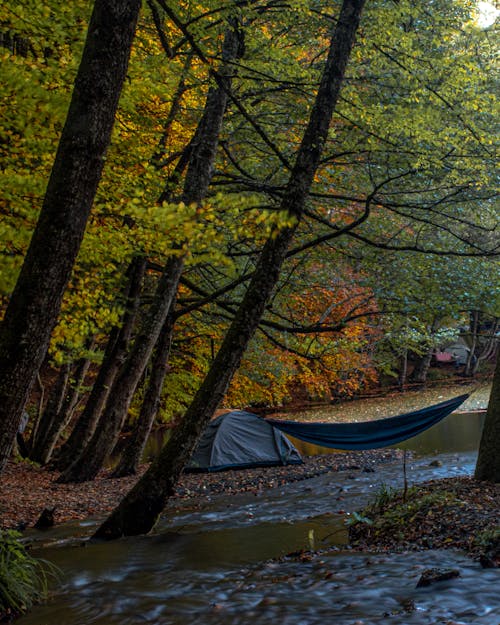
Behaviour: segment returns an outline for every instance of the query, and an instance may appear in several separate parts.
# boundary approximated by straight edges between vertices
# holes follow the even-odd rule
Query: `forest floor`
[[[93,517],[103,517],[112,511],[146,469],[147,465],[142,466],[139,475],[125,478],[111,478],[109,469],[102,471],[95,480],[83,483],[57,484],[58,472],[48,470],[27,462],[9,462],[1,475],[0,492],[0,528],[33,527],[44,508],[56,507],[54,518],[56,524]],[[222,493],[229,495],[245,492],[255,492],[314,477],[331,471],[350,470],[370,470],[378,463],[393,461],[401,455],[400,450],[384,450],[342,453],[321,456],[305,457],[304,464],[228,471],[213,473],[196,473],[183,475],[179,481],[176,497],[184,499],[191,498],[201,499]]]
[[[454,548],[466,551],[485,566],[500,566],[500,529],[498,513],[500,509],[500,485],[476,481],[469,477],[436,479],[413,487],[403,502],[401,493],[391,492],[379,493],[378,498],[359,514],[360,522],[352,524],[349,531],[352,548],[364,551],[391,551]],[[54,518],[56,524],[93,517],[105,517],[133,485],[139,476],[118,479],[110,477],[109,471],[102,472],[96,480],[80,484],[56,484],[57,474],[27,463],[13,462],[8,464],[2,476],[2,487],[0,491],[0,528],[32,527],[44,508],[56,507]],[[179,483],[176,498],[191,499],[201,506],[209,498],[218,494],[230,495],[245,492],[257,492],[334,471],[373,471],[377,464],[395,461],[403,453],[393,449],[307,457],[302,465],[239,470],[220,473],[183,475]]]
[[[384,492],[357,515],[358,521],[349,527],[350,546],[361,551],[401,551],[451,548],[463,550],[486,567],[500,567],[500,484],[476,481],[471,477],[456,477],[429,481],[410,488],[404,498],[401,491]]]
[[[470,477],[437,479],[414,487],[404,503],[395,492],[387,493],[358,514],[371,520],[352,525],[350,529],[351,539],[356,549],[392,551],[433,548],[456,548],[467,551],[474,557],[487,553],[487,559],[495,564],[500,562],[499,546],[500,534],[499,516],[500,504],[500,484],[478,483]],[[32,528],[44,508],[55,508],[54,520],[56,524],[92,518],[103,518],[110,513],[148,467],[143,464],[139,475],[126,478],[111,478],[109,469],[101,472],[96,480],[79,484],[56,484],[58,472],[50,471],[28,462],[11,461],[2,473],[0,484],[0,528]],[[177,489],[176,498],[189,499],[201,506],[206,499],[218,494],[230,495],[245,492],[255,492],[314,477],[332,471],[352,470],[369,471],[379,463],[391,462],[401,456],[402,451],[388,449],[304,457],[304,464],[281,467],[272,467],[207,474],[190,474],[182,476]],[[486,407],[489,391],[487,387],[475,393],[464,408],[474,410]],[[378,410],[370,399],[351,403],[358,417],[364,408],[372,417]],[[351,420],[351,406],[348,402],[343,408],[341,417]],[[405,405],[413,396],[423,402],[422,393],[405,393]],[[439,390],[433,390],[425,400],[440,401]]]

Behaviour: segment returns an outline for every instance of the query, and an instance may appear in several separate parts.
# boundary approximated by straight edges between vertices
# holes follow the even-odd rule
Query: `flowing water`
[[[309,625],[333,623],[341,625],[366,625],[384,623],[395,625],[500,625],[500,569],[483,569],[461,553],[432,551],[406,554],[363,554],[348,552],[345,514],[360,508],[381,485],[401,487],[403,479],[401,463],[379,466],[376,473],[348,472],[330,473],[256,494],[218,495],[208,498],[200,510],[189,499],[172,503],[153,535],[105,543],[92,543],[84,539],[96,528],[97,521],[64,525],[43,536],[46,545],[37,549],[37,554],[54,562],[64,573],[52,599],[18,621],[19,625],[194,625]],[[407,443],[416,453],[407,467],[409,484],[439,477],[471,474],[474,468],[482,415],[456,415]],[[426,588],[415,588],[422,570],[433,567],[459,568],[461,577]],[[304,549],[316,549],[319,553],[309,558],[285,556]],[[439,467],[430,461],[439,458]]]

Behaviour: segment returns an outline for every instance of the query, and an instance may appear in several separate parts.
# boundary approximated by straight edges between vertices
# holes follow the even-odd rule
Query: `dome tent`
[[[203,433],[189,463],[186,468],[186,472],[203,471],[218,471],[228,469],[294,464],[301,464],[302,460],[300,454],[286,436],[259,416],[249,412],[236,410],[221,415],[211,421]]]

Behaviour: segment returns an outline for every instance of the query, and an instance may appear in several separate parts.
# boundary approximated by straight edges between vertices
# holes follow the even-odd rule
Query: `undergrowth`
[[[20,534],[12,530],[0,530],[0,621],[8,619],[29,609],[36,603],[46,599],[48,592],[49,580],[58,575],[58,568],[46,561],[37,559],[30,555],[23,544],[19,540]]]
[[[385,530],[403,525],[413,520],[414,516],[427,514],[434,506],[448,504],[457,503],[456,495],[447,491],[437,491],[430,493],[421,494],[416,487],[411,487],[404,495],[400,490],[382,485],[372,501],[359,513],[353,516],[350,525],[363,524],[372,526],[374,530]]]

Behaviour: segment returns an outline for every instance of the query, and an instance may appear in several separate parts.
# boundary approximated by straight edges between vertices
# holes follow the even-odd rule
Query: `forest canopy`
[[[302,393],[313,399],[352,394],[375,383],[383,374],[397,376],[409,351],[417,358],[470,330],[471,313],[481,314],[484,327],[493,327],[499,316],[497,201],[495,171],[498,109],[493,31],[474,27],[474,2],[368,2],[305,211],[274,292],[226,398],[228,405],[243,405],[250,397],[255,403],[278,404]],[[119,324],[125,306],[120,294],[129,262],[139,254],[148,260],[138,317],[145,316],[161,268],[172,255],[183,256],[184,267],[177,296],[175,329],[160,418],[168,420],[182,413],[210,365],[241,300],[263,244],[274,227],[286,227],[290,218],[278,210],[317,86],[338,7],[327,2],[295,0],[285,2],[265,1],[145,3],[140,17],[106,164],[81,248],[50,344],[49,363],[56,369],[89,354],[89,339],[95,337],[90,359],[99,364],[110,329]],[[12,2],[1,8],[2,166],[0,297],[3,311],[14,287],[40,208],[78,67],[90,11],[89,2],[58,3]],[[219,85],[225,63],[224,38],[229,20],[238,20],[241,50],[229,61],[232,81],[209,188],[202,202],[184,202],[183,181],[208,93]],[[132,421],[139,411],[140,394],[131,407]]]

